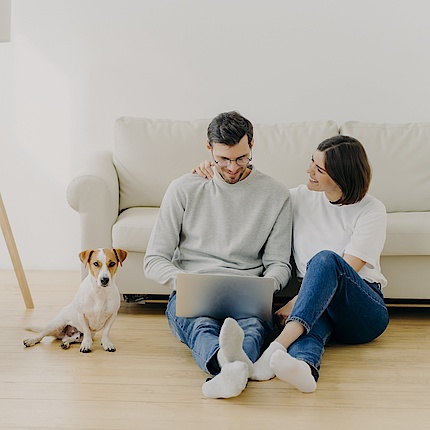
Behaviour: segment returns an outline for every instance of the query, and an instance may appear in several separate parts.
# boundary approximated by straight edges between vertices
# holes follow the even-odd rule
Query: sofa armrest
[[[96,151],[88,155],[75,174],[70,181],[67,191],[67,199],[70,206],[79,213],[80,217],[81,249],[86,249],[102,247],[112,247],[112,227],[118,217],[119,205],[119,185],[116,170],[113,164],[112,152],[106,151]]]

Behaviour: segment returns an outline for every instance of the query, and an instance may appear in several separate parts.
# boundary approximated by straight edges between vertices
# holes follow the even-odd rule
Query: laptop
[[[205,316],[221,320],[230,317],[237,319],[251,317],[257,317],[265,321],[272,321],[272,307],[275,284],[275,279],[262,277],[212,274],[181,274],[177,274],[176,295],[176,314],[180,317],[198,317]]]

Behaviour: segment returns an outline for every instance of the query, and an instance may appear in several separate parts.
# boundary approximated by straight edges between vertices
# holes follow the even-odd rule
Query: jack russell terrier
[[[120,305],[120,294],[115,282],[115,276],[119,265],[122,265],[128,254],[127,251],[118,248],[114,249],[100,249],[82,251],[78,256],[85,267],[89,265],[89,274],[83,281],[71,303],[64,307],[54,319],[42,330],[36,336],[22,341],[27,348],[39,343],[46,336],[53,336],[62,340],[61,347],[67,350],[72,342],[81,342],[80,351],[84,353],[91,352],[93,338],[96,332],[102,331],[101,344],[105,351],[112,352],[116,350],[109,337],[110,330],[116,318]]]

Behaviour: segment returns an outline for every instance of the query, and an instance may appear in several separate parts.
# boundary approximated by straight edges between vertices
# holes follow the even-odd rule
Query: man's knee
[[[267,322],[265,322],[260,319],[256,317],[251,317],[247,318],[238,320],[238,323],[244,332],[245,336],[265,336],[273,330],[273,326]]]

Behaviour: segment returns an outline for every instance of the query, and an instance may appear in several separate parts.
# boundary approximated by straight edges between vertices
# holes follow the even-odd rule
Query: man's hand
[[[198,166],[192,170],[193,175],[195,173],[204,178],[208,179],[212,179],[214,175],[211,167],[215,164],[214,163],[209,161],[205,160]]]
[[[297,299],[297,295],[277,311],[275,313],[276,316],[280,325],[283,326],[285,325],[286,321],[290,314]]]

